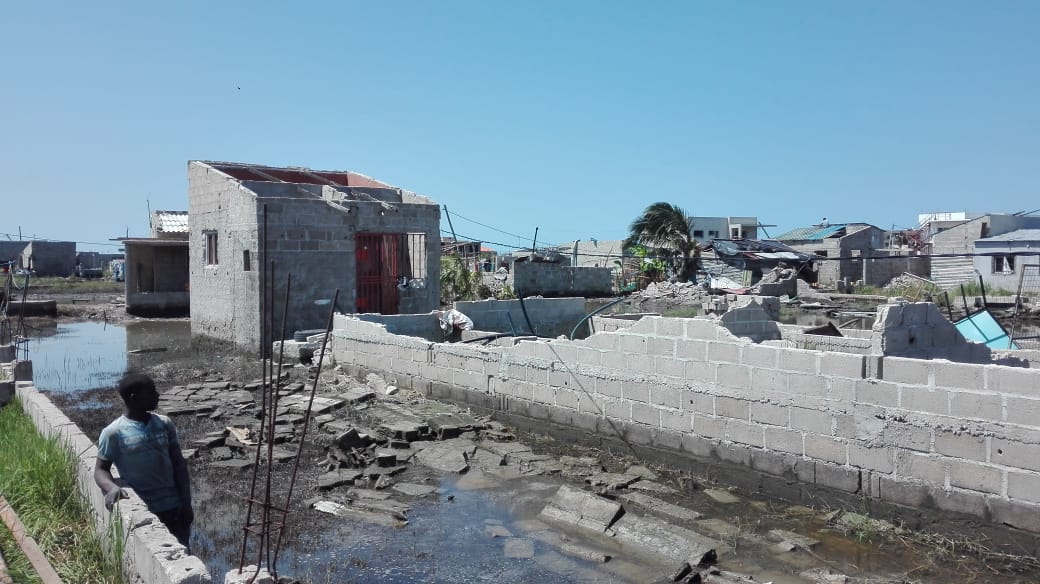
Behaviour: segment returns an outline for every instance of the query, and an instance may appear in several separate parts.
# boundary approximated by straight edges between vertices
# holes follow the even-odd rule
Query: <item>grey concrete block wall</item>
[[[520,342],[514,347],[479,347],[443,344],[392,335],[377,324],[338,318],[332,346],[336,360],[346,366],[385,372],[400,386],[426,390],[442,397],[616,439],[620,428],[624,439],[671,453],[677,465],[686,458],[713,460],[906,508],[923,507],[979,516],[996,523],[1040,534],[1040,493],[1030,488],[1040,477],[1040,369],[791,348],[779,340],[760,345],[735,336],[712,319],[646,317],[621,330],[597,333],[581,341]]]
[[[591,297],[611,296],[613,288],[612,270],[608,267],[572,267],[555,263],[535,262],[514,262],[512,276],[514,289],[519,294],[558,297],[574,296]]]
[[[130,498],[121,501],[112,513],[104,508],[104,496],[94,483],[93,472],[98,449],[93,442],[45,396],[36,390],[31,382],[19,382],[15,391],[24,409],[42,436],[56,438],[69,452],[75,462],[77,487],[94,516],[98,532],[105,542],[112,527],[113,514],[117,513],[123,532],[123,555],[124,577],[126,581],[153,584],[205,584],[213,581],[200,558],[187,554],[185,549],[131,489],[127,489]]]
[[[474,328],[478,330],[525,335],[533,332],[536,336],[553,337],[563,334],[567,336],[586,314],[585,298],[525,298],[522,307],[520,300],[502,300],[466,301],[454,302],[454,308],[470,317],[474,323]],[[528,330],[528,318],[533,331]]]
[[[439,306],[439,207],[414,196],[406,197],[410,202],[399,202],[404,195],[393,189],[369,189],[371,198],[386,199],[396,195],[398,201],[389,205],[369,199],[354,200],[342,206],[328,201],[321,185],[304,185],[234,180],[206,163],[189,162],[189,212],[192,333],[229,340],[246,347],[259,348],[262,323],[263,294],[273,299],[268,312],[274,315],[275,337],[280,335],[287,276],[292,275],[285,336],[299,330],[325,328],[328,308],[320,303],[340,291],[337,309],[344,312],[357,311],[356,236],[362,233],[419,233],[425,237],[425,287],[394,290],[399,296],[399,312],[426,312]],[[217,233],[218,263],[210,265],[206,260],[205,233]],[[274,264],[270,290],[261,290],[262,270]]]

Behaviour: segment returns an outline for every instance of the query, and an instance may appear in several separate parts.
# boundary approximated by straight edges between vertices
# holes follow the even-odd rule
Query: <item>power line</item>
[[[123,243],[105,243],[95,242],[75,241],[37,237],[31,237],[21,236],[21,239],[11,241],[30,243],[35,241],[42,242],[49,242],[62,243],[69,242],[77,244],[90,245],[98,245],[105,246],[122,247]],[[10,239],[12,236],[16,236],[19,234],[4,233],[0,233],[0,236],[5,236]]]

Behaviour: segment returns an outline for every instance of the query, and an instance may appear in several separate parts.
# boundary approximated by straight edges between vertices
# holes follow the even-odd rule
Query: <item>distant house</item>
[[[269,316],[282,330],[281,315],[286,312],[285,332],[290,338],[295,331],[325,328],[330,298],[339,289],[338,312],[352,313],[367,312],[387,314],[428,312],[439,307],[440,244],[440,207],[427,198],[354,172],[287,168],[225,162],[191,161],[188,165],[189,231],[192,333],[229,340],[248,348],[270,347],[269,338],[262,338],[263,324]],[[292,276],[287,311],[284,305],[287,277]]]
[[[948,289],[953,288],[962,283],[976,279],[975,270],[977,266],[971,254],[975,252],[977,241],[998,236],[1025,229],[1040,229],[1040,216],[1016,214],[986,214],[962,221],[943,221],[941,225],[929,228],[926,251],[933,256],[931,262],[931,279],[941,287]],[[988,281],[990,274],[989,268],[978,272]]]
[[[875,251],[884,248],[885,234],[884,230],[866,223],[844,223],[830,224],[825,222],[814,226],[795,229],[773,238],[797,251],[833,259],[817,261],[817,280],[820,284],[831,286],[843,281],[864,281],[868,283],[875,283],[864,271],[864,259],[878,256]]]
[[[974,251],[977,255],[973,259],[974,270],[982,275],[987,288],[1000,289],[1017,292],[1025,266],[1040,264],[1040,229],[1020,229],[1000,235],[976,240],[974,244]]]
[[[151,238],[121,238],[125,251],[124,271],[122,275],[126,283],[126,312],[138,316],[183,316],[189,314],[190,306],[188,253],[189,249],[188,214],[184,211],[157,211],[152,212],[150,218]]]
[[[757,217],[692,217],[693,229],[692,235],[701,245],[709,245],[714,239],[758,239],[758,230],[759,222]]]

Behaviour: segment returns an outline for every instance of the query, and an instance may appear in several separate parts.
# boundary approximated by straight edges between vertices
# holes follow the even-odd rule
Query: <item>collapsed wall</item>
[[[946,347],[937,344],[933,329],[946,327],[928,317],[933,309],[901,304],[882,309],[876,335],[888,341],[858,338],[833,338],[830,350],[799,348],[761,314],[730,317],[729,328],[710,318],[645,317],[635,322],[612,318],[613,332],[599,332],[583,340],[522,341],[511,347],[440,343],[388,333],[382,325],[337,314],[333,334],[333,351],[336,361],[354,372],[379,371],[392,383],[503,415],[527,428],[605,445],[619,445],[676,468],[692,469],[749,489],[792,500],[817,501],[828,493],[913,520],[915,511],[924,508],[973,516],[1033,534],[1024,536],[1035,551],[1040,531],[1040,369],[991,363],[956,362],[938,355],[972,362],[989,354],[956,337]],[[870,352],[886,345],[907,354],[915,342],[931,359]],[[751,340],[757,330],[763,342]]]

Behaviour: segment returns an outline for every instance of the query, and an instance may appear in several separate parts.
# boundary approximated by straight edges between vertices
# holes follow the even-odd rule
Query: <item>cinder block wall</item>
[[[585,298],[525,298],[523,306],[519,300],[502,300],[462,301],[454,303],[454,307],[473,319],[475,330],[509,333],[515,331],[517,335],[526,335],[532,333],[539,336],[550,337],[561,335],[569,335],[575,325],[587,314]],[[527,319],[534,330],[530,332]],[[583,328],[580,334],[584,334],[587,329]],[[525,319],[524,308],[527,314]]]
[[[626,443],[675,466],[686,467],[702,461],[753,470],[760,479],[743,479],[745,487],[792,499],[812,500],[808,488],[814,485],[885,505],[963,513],[1036,534],[1040,532],[1040,369],[800,349],[751,342],[734,336],[710,318],[645,317],[631,326],[578,341],[521,342],[514,347],[482,347],[436,343],[388,334],[380,325],[337,316],[333,344],[336,361],[360,371],[381,371],[396,384],[527,420],[540,429],[555,428]]]
[[[76,483],[81,494],[94,514],[97,530],[105,539],[110,532],[113,513],[118,513],[123,530],[124,546],[123,555],[124,577],[127,582],[154,584],[206,584],[213,581],[201,559],[187,554],[185,549],[131,489],[127,489],[130,498],[121,501],[112,513],[104,508],[104,496],[92,480],[97,453],[96,445],[68,418],[29,382],[19,382],[15,391],[24,409],[42,436],[57,438],[76,460]]]
[[[570,296],[581,296],[588,297],[609,296],[612,292],[612,278],[611,267],[574,267],[553,263],[531,262],[516,262],[513,266],[513,286],[515,290],[526,295],[540,295],[557,297]]]

